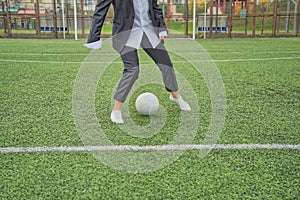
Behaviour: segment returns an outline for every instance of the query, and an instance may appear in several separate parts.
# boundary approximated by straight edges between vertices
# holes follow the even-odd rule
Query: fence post
[[[82,34],[82,38],[85,38],[85,19],[84,14],[85,16],[84,11],[84,0],[80,0],[81,10],[81,24]]]
[[[254,0],[253,2],[253,6],[252,21],[252,37],[255,37],[255,33],[256,29],[255,31],[256,27],[256,6],[257,0]]]
[[[4,28],[4,33],[6,33],[6,28],[5,15],[5,6],[4,1],[2,2],[0,2],[2,7],[2,10],[1,10],[3,13],[3,21],[4,25],[3,30]]]
[[[232,26],[232,11],[233,13],[232,4],[232,0],[229,0],[230,7],[229,12],[228,28],[228,34],[229,38],[231,38]]]
[[[66,9],[65,7],[66,13],[66,21],[67,25],[66,23],[67,30],[67,34],[69,34],[70,27],[69,24],[70,26],[69,22],[70,18],[69,13],[69,4],[67,0],[66,5]]]
[[[185,35],[188,36],[188,29],[189,15],[189,11],[188,0],[185,0]]]
[[[296,24],[296,36],[300,35],[299,34],[299,28],[300,24],[299,26],[300,22],[300,0],[298,0],[297,7],[297,13],[296,17],[297,15]]]
[[[246,14],[245,19],[245,33],[247,36],[248,33],[248,29],[247,31],[248,27],[248,17],[249,13],[248,4],[250,1],[251,0],[246,1],[248,0],[245,0],[245,6],[246,12],[245,16]]]
[[[218,0],[217,4],[215,1],[215,5],[214,5],[216,9],[215,22],[215,26],[218,27],[219,27],[218,23],[219,25],[219,19],[218,21],[219,17],[219,12],[218,12],[220,5],[220,0]],[[216,27],[215,32],[217,32],[217,28]]]
[[[274,0],[274,5],[273,18],[272,33],[272,37],[276,37],[277,22],[277,0]]]
[[[263,2],[262,7],[263,7],[262,12],[261,26],[261,36],[263,34],[264,30],[265,15],[265,5]]]
[[[56,0],[53,0],[53,24],[54,28],[53,26],[54,30],[54,38],[58,38],[57,23],[57,9]]]
[[[8,38],[11,38],[12,37],[11,28],[11,17],[9,11],[9,5],[8,0],[6,0],[5,3],[6,13],[6,17],[5,22],[6,20],[6,26],[7,34]]]
[[[35,6],[36,20],[35,19],[36,23],[36,32],[39,38],[40,36],[40,11],[39,0],[36,0],[36,3],[33,5]]]
[[[166,15],[167,18],[166,23],[169,30],[170,33],[171,31],[171,25],[170,21],[171,13],[171,6],[170,2],[171,4],[170,0],[167,0],[167,17]]]
[[[209,7],[210,11],[209,19],[210,17],[209,32],[209,38],[213,37],[212,36],[212,32],[213,22],[213,6],[214,0],[210,0],[210,9]]]
[[[289,27],[291,15],[290,16],[291,12],[291,0],[288,0],[287,4],[287,8],[286,12],[287,16],[286,21],[286,33],[289,33]]]

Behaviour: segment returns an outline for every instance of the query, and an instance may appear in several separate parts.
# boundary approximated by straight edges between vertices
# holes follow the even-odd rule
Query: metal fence
[[[193,2],[193,0],[179,0],[175,1],[167,0],[161,0],[160,4],[163,10],[166,21],[172,37],[191,37],[191,36],[211,38],[218,37],[267,37],[290,36],[299,36],[300,16],[300,0],[205,0]],[[96,0],[2,0],[0,3],[0,37],[14,38],[18,37],[43,38],[85,38],[89,31]],[[113,9],[111,8],[107,16],[104,30],[102,32],[103,37],[109,37],[113,15]]]

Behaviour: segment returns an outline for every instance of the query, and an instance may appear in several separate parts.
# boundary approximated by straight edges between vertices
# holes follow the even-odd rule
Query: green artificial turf
[[[0,199],[186,199],[299,199],[300,155],[299,149],[218,149],[210,151],[205,157],[199,157],[199,150],[185,150],[180,157],[170,164],[158,170],[144,173],[133,173],[116,169],[99,161],[89,151],[59,152],[44,152],[0,153]],[[299,132],[300,100],[300,57],[299,38],[259,38],[257,39],[221,39],[197,41],[210,56],[220,73],[226,91],[226,115],[224,127],[218,139],[218,144],[300,144]],[[84,40],[0,39],[0,148],[11,147],[71,147],[84,145],[75,125],[72,107],[74,87],[78,73],[87,57],[91,55],[91,51],[83,47]],[[146,138],[133,137],[125,132],[116,125],[112,124],[109,117],[112,106],[112,97],[115,86],[122,74],[122,64],[120,58],[115,58],[113,63],[106,69],[98,82],[94,101],[97,120],[108,139],[116,145],[164,145],[172,141],[180,124],[180,109],[168,100],[168,95],[162,84],[149,83],[135,90],[128,101],[130,116],[135,123],[141,126],[147,126],[150,122],[149,117],[141,116],[135,111],[134,100],[142,92],[150,91],[156,94],[161,104],[168,113],[166,122],[161,131],[152,137]],[[198,101],[200,121],[192,144],[202,144],[210,123],[211,114],[210,95],[205,82],[192,65],[186,58],[170,52],[176,73],[183,75],[189,82],[194,91]],[[155,66],[143,51],[139,51],[141,62],[141,70]],[[104,49],[95,53],[95,60],[103,61],[107,53]],[[135,153],[147,154],[147,150]]]

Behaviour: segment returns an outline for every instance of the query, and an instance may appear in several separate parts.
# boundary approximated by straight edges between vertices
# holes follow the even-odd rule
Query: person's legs
[[[118,85],[114,96],[114,100],[123,103],[126,99],[135,81],[137,80],[139,72],[139,62],[138,58],[137,51],[136,49],[128,47],[124,47],[128,50],[129,49],[132,49],[124,54],[120,54],[122,59],[124,64],[124,68],[122,77]]]
[[[192,110],[187,102],[183,100],[178,91],[178,87],[175,72],[169,55],[163,43],[161,42],[156,48],[152,48],[147,45],[147,37],[143,37],[143,41],[146,41],[145,46],[144,44],[143,48],[145,51],[153,60],[159,68],[162,73],[162,75],[164,83],[166,90],[170,92],[170,100],[177,103],[180,106],[181,110],[185,110],[187,111]]]
[[[114,95],[114,105],[113,110],[111,114],[111,118],[112,122],[119,124],[120,124],[124,123],[122,117],[121,113],[122,107],[123,102],[125,101],[135,81],[137,80],[139,72],[139,62],[137,52],[137,50],[133,48],[127,47],[126,46],[121,54],[122,61],[123,59],[124,67],[123,74],[121,80],[120,80]]]
[[[167,91],[172,92],[176,92],[178,91],[178,87],[175,72],[171,60],[168,53],[163,44],[164,43],[160,43],[155,49],[153,48],[143,48],[145,52],[149,55],[159,68],[162,74],[164,84]]]

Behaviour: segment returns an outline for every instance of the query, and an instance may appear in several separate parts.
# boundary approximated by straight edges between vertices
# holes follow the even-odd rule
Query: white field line
[[[300,53],[300,51],[257,51],[253,52],[245,51],[214,51],[210,52],[204,51],[186,51],[182,52],[178,51],[176,53],[181,55],[182,54],[197,54],[195,55],[204,54],[245,54],[247,55],[252,54],[250,55],[259,54],[276,54],[280,53],[281,54]],[[119,55],[115,53],[117,52],[102,52],[98,51],[101,53],[97,54],[72,54],[62,53],[63,54],[56,53],[25,53],[5,52],[1,52],[0,55],[5,55],[24,56],[92,56],[111,55]]]
[[[91,54],[66,54],[50,53],[15,53],[10,52],[6,53],[0,53],[0,55],[6,55],[23,56],[92,56],[109,55],[114,55],[117,53],[105,53],[101,52],[101,54],[93,54],[95,55]]]
[[[0,59],[0,63],[1,61],[4,62],[21,63],[43,63],[60,64],[81,64],[83,63],[88,64],[92,64],[96,63],[100,64],[102,63],[102,64],[106,63],[104,64],[111,63],[121,63],[123,62],[90,62],[68,61],[45,61],[29,60],[14,60]]]
[[[267,58],[258,58],[240,59],[221,60],[197,60],[179,61],[173,61],[171,62],[176,63],[197,62],[235,62],[254,61],[262,61],[281,60],[287,60],[300,59],[300,56],[295,56],[297,57],[285,57]],[[101,64],[101,63],[105,64],[110,63],[123,63],[121,62],[102,62],[100,61],[96,62],[92,62],[66,61],[46,61],[28,60],[16,60],[4,59],[0,59],[0,62],[5,62],[20,63],[18,62],[27,63],[43,63],[62,64],[79,64],[83,63],[88,64],[96,63]],[[154,63],[151,61],[147,62],[142,62],[145,63]]]
[[[285,150],[289,149],[296,150],[300,150],[300,144],[210,144],[184,144],[180,145],[168,145],[146,146],[132,146],[128,145],[110,146],[60,146],[54,147],[56,146],[28,147],[8,147],[0,148],[0,153],[10,153],[33,152],[67,152],[90,151],[164,151],[169,150],[167,151],[190,150],[204,150],[215,149],[232,150],[236,149],[239,150],[246,149],[250,150],[259,149],[280,149]]]

